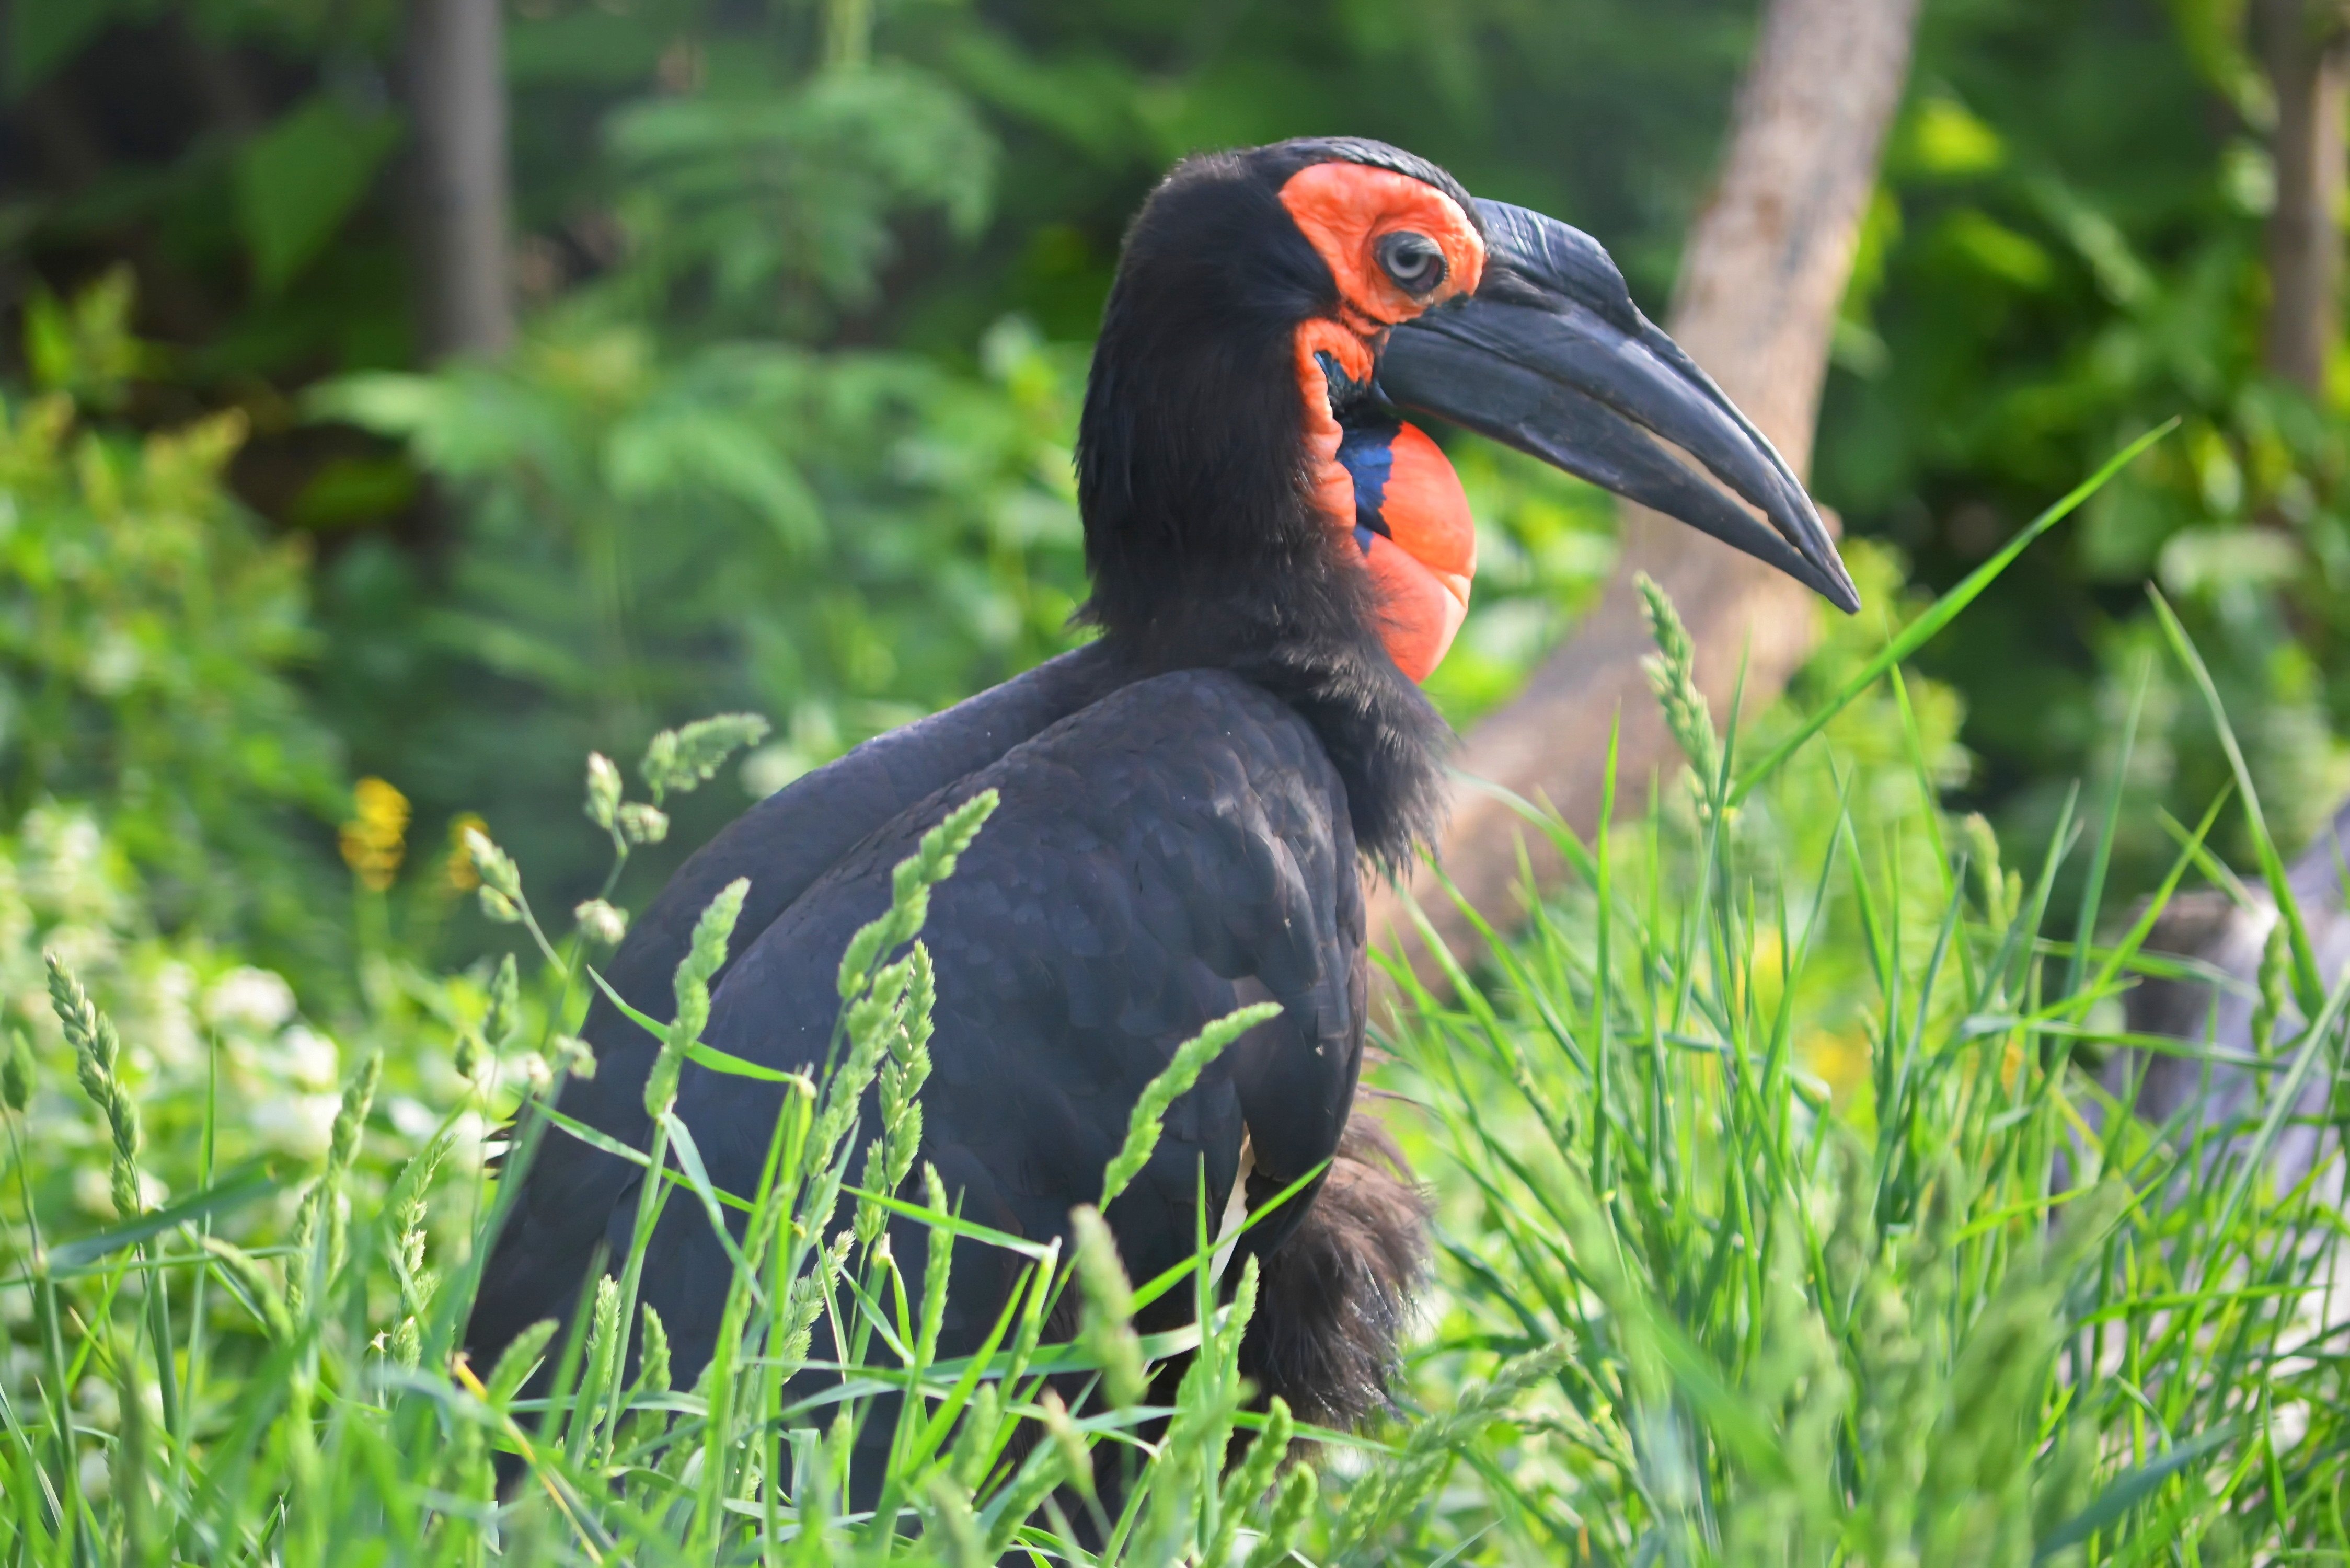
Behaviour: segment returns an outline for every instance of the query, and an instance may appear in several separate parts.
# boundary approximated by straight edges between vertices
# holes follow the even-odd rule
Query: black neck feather
[[[1112,650],[1147,672],[1185,668],[1227,668],[1280,696],[1313,725],[1347,786],[1357,845],[1385,870],[1397,870],[1441,822],[1440,759],[1451,734],[1422,693],[1395,668],[1377,636],[1370,579],[1349,552],[1350,540],[1316,512],[1292,342],[1296,324],[1334,306],[1336,285],[1262,174],[1243,155],[1194,159],[1172,173],[1135,222],[1108,304],[1089,379],[1078,441],[1078,480],[1094,592],[1081,617],[1100,628]]]

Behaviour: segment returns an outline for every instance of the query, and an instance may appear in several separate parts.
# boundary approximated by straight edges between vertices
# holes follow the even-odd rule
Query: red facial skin
[[[1310,319],[1296,329],[1295,357],[1316,505],[1350,541],[1357,522],[1354,482],[1336,457],[1343,432],[1330,410],[1327,379],[1315,356],[1329,354],[1351,380],[1368,380],[1387,330],[1453,296],[1475,291],[1485,261],[1482,242],[1457,202],[1430,185],[1391,171],[1336,161],[1309,166],[1285,182],[1280,199],[1339,285],[1335,316]],[[1381,638],[1399,670],[1415,681],[1424,680],[1442,659],[1464,618],[1474,566],[1474,525],[1457,476],[1433,441],[1408,424],[1392,443],[1392,469],[1380,508],[1389,536],[1373,535],[1364,561],[1380,592]],[[1426,295],[1411,296],[1389,279],[1377,260],[1378,241],[1405,229],[1435,241],[1448,264],[1443,282]]]

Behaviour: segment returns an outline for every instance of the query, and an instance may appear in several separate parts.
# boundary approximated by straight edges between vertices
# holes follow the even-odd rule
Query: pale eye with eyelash
[[[1449,268],[1440,247],[1430,237],[1413,231],[1400,231],[1382,237],[1376,245],[1376,256],[1386,275],[1409,295],[1425,296],[1443,284]]]

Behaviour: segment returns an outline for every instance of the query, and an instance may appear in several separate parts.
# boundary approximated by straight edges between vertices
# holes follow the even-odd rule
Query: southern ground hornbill
[[[1090,371],[1076,458],[1097,639],[951,710],[870,742],[755,806],[689,861],[629,936],[608,977],[636,1007],[661,1014],[695,915],[731,879],[750,879],[731,961],[715,983],[708,1043],[759,1063],[796,1070],[824,1059],[843,945],[889,901],[889,870],[952,805],[993,787],[1002,805],[929,913],[938,998],[922,1152],[972,1220],[1035,1239],[1066,1233],[1072,1207],[1096,1199],[1139,1092],[1202,1024],[1258,999],[1284,1010],[1230,1050],[1171,1110],[1157,1154],[1107,1216],[1137,1279],[1193,1254],[1201,1171],[1212,1217],[1241,1182],[1253,1208],[1326,1161],[1322,1178],[1246,1238],[1264,1272],[1243,1366],[1308,1420],[1346,1426],[1378,1406],[1423,1247],[1419,1200],[1352,1112],[1366,1026],[1365,871],[1393,872],[1437,825],[1447,729],[1418,689],[1462,621],[1473,565],[1473,529],[1459,483],[1438,448],[1401,415],[1423,412],[1471,428],[1679,518],[1788,572],[1849,611],[1855,592],[1804,491],[1766,441],[1631,300],[1609,256],[1588,236],[1534,213],[1473,198],[1442,170],[1380,142],[1312,139],[1187,160],[1153,192],[1128,234]],[[639,1168],[567,1137],[548,1138],[487,1264],[468,1339],[483,1362],[534,1320],[567,1316],[602,1247],[626,1251]],[[730,1262],[697,1205],[670,1205],[642,1273],[686,1381],[711,1355]],[[780,1102],[761,1085],[688,1066],[678,1106],[720,1188],[752,1191]],[[565,1112],[642,1147],[650,1038],[600,1001],[584,1026],[602,1065],[562,1090]],[[959,1245],[941,1355],[966,1353],[993,1322],[1011,1277]],[[924,1247],[911,1235],[894,1244],[902,1266],[919,1268]]]

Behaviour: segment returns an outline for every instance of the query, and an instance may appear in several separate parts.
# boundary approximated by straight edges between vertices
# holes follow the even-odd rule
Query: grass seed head
[[[663,802],[669,794],[689,793],[712,777],[735,750],[759,742],[769,732],[769,722],[762,716],[746,713],[720,714],[655,734],[639,768],[656,803]]]
[[[1148,1387],[1139,1340],[1131,1325],[1133,1293],[1113,1237],[1098,1210],[1082,1205],[1072,1211],[1076,1268],[1083,1293],[1078,1342],[1101,1366],[1104,1390],[1111,1404],[1121,1408],[1140,1402]]]
[[[583,937],[598,947],[614,948],[618,946],[627,932],[627,914],[602,898],[578,903],[574,911],[575,919]]]
[[[512,857],[500,848],[484,828],[469,826],[464,831],[464,845],[483,888],[499,894],[511,902],[520,902],[522,892],[519,870]]]
[[[514,953],[503,953],[488,989],[487,1003],[483,1026],[484,1038],[493,1049],[503,1049],[511,1042],[522,1021],[518,968]]]
[[[598,826],[608,833],[614,830],[622,794],[622,780],[618,767],[603,753],[591,752],[588,760],[584,810],[587,816]]]
[[[666,838],[670,824],[669,816],[657,807],[644,803],[627,802],[617,808],[616,817],[624,837],[631,846],[642,846],[660,843]]]
[[[1709,708],[1695,680],[1695,646],[1671,601],[1659,585],[1643,572],[1634,578],[1658,653],[1643,661],[1652,688],[1664,711],[1667,725],[1696,775],[1701,798],[1710,798],[1720,771],[1720,748]]]
[[[554,1318],[536,1322],[516,1334],[501,1354],[484,1386],[487,1401],[494,1408],[501,1408],[510,1402],[531,1375],[560,1325]]]

